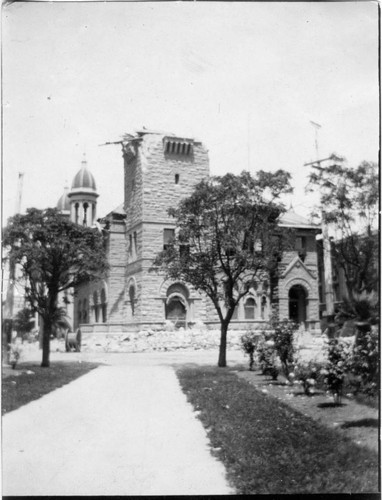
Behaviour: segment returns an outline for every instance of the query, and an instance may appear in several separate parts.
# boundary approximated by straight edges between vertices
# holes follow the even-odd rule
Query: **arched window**
[[[78,303],[78,308],[77,315],[79,325],[81,323],[82,315],[81,306],[82,308],[82,302],[81,299]]]
[[[82,321],[83,323],[87,323],[88,321],[88,317],[87,300],[85,299],[84,298],[83,303]]]
[[[133,317],[134,317],[135,311],[135,289],[134,285],[130,285],[129,290],[129,295],[131,311]]]
[[[265,316],[267,304],[267,300],[266,296],[262,296],[261,301],[261,319],[265,319]]]
[[[93,294],[94,312],[94,318],[96,323],[98,323],[99,319],[99,311],[98,296],[97,292],[94,292]]]
[[[179,176],[180,178],[179,174],[175,174],[175,184],[179,184]]]
[[[86,226],[87,226],[87,212],[89,207],[88,203],[84,203],[83,208],[84,217],[83,220],[83,225]]]
[[[75,205],[75,223],[78,224],[79,222],[79,205],[77,202]]]
[[[107,309],[106,294],[105,289],[102,289],[101,292],[101,303],[102,321],[104,323],[106,323],[107,319]]]
[[[255,319],[255,308],[256,304],[255,299],[252,298],[252,297],[248,297],[244,305],[245,319],[249,319],[250,320]]]

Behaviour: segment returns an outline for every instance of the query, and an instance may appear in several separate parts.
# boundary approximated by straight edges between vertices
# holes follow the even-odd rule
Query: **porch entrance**
[[[306,322],[307,318],[307,294],[304,288],[300,285],[294,285],[289,291],[289,319],[299,324]]]

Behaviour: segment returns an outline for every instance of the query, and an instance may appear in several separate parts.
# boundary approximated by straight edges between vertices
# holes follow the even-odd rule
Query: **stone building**
[[[170,242],[175,230],[174,220],[168,216],[168,208],[175,206],[182,198],[191,194],[195,185],[209,176],[208,151],[202,143],[194,139],[143,130],[133,135],[126,135],[121,143],[124,163],[124,202],[97,222],[106,236],[107,253],[110,266],[108,277],[103,281],[79,288],[75,294],[73,328],[80,326],[84,332],[123,332],[147,330],[161,330],[166,323],[171,321],[177,327],[186,327],[202,323],[212,330],[218,328],[219,322],[213,306],[208,298],[185,283],[166,281],[162,276],[150,271],[153,258]],[[297,231],[297,243],[295,251],[286,253],[281,264],[281,273],[271,305],[269,279],[264,278],[258,281],[239,305],[230,326],[231,329],[261,328],[269,318],[272,308],[276,303],[281,318],[290,318],[306,325],[311,331],[319,332],[319,305],[316,240],[317,227],[291,210],[284,215],[281,222],[283,226],[292,227]],[[71,191],[65,194],[65,203],[60,199],[61,206],[74,222],[90,225],[95,219],[97,194],[95,180],[84,163],[73,182]]]

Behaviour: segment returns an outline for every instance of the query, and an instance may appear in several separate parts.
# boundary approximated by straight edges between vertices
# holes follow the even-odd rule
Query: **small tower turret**
[[[64,192],[58,201],[56,206],[59,211],[60,211],[61,215],[67,218],[70,218],[70,201],[68,196],[69,194],[69,188],[67,184],[66,183],[64,190]]]
[[[73,222],[85,226],[92,226],[96,219],[96,208],[98,195],[96,191],[96,184],[92,173],[88,170],[85,155],[81,163],[82,167],[75,176],[73,180],[71,190],[68,194],[70,205],[70,217]]]

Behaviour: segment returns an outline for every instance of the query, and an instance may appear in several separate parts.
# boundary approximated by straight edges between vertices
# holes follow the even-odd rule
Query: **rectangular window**
[[[304,261],[306,256],[306,245],[307,247],[306,236],[296,237],[295,247],[301,260]]]
[[[236,253],[236,252],[235,248],[231,247],[227,247],[225,250],[225,253],[228,258],[232,258],[235,257]]]
[[[132,236],[132,235],[130,233],[129,238],[129,254],[131,258],[133,254],[133,252]]]
[[[252,233],[246,232],[244,236],[243,246],[243,250],[246,251],[250,252],[252,255],[254,251],[254,241]]]
[[[188,245],[180,245],[179,248],[180,257],[183,258],[181,257],[185,258],[189,256],[190,252],[190,246]]]
[[[306,251],[306,237],[304,236],[300,236],[302,237],[296,237],[296,240],[295,249],[299,251]]]
[[[164,229],[163,234],[163,249],[165,250],[173,243],[175,235],[175,230],[173,229]]]
[[[134,256],[136,259],[137,255],[137,234],[135,231],[133,236],[134,242]]]

